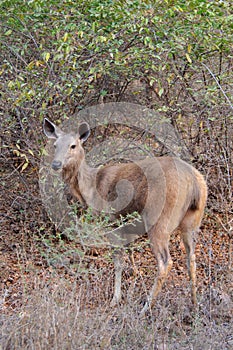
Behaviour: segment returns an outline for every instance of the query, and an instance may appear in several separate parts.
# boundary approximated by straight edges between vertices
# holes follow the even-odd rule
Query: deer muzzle
[[[52,163],[52,165],[51,165],[53,170],[57,170],[56,171],[62,168],[62,163],[63,162],[59,161],[54,160]]]

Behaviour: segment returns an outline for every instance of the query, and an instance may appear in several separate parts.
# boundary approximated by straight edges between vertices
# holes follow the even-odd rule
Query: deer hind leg
[[[195,240],[195,236],[200,224],[198,216],[198,212],[190,211],[185,215],[185,216],[180,226],[181,234],[182,239],[186,250],[187,258],[187,266],[191,284],[191,295],[192,303],[193,303],[195,307],[197,303],[196,292],[196,268],[195,247],[196,243]]]
[[[192,302],[195,306],[197,304],[196,293],[196,269],[195,248],[194,236],[195,232],[193,231],[182,231],[182,237],[186,251],[187,255],[187,265],[189,276],[191,283],[191,296]]]
[[[156,298],[161,290],[164,283],[172,267],[172,260],[169,251],[168,247],[169,241],[169,237],[170,235],[165,232],[159,230],[153,227],[148,234],[150,238],[152,250],[156,258],[158,265],[157,276],[147,301],[140,314],[143,315],[147,309],[153,307],[155,302]]]

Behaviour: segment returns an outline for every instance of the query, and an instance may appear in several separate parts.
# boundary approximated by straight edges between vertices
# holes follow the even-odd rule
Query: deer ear
[[[43,130],[46,136],[49,138],[55,139],[59,137],[62,133],[62,131],[54,124],[46,118],[44,118],[43,125]]]
[[[79,138],[82,143],[86,141],[88,138],[90,134],[90,127],[88,123],[84,122],[79,125]]]

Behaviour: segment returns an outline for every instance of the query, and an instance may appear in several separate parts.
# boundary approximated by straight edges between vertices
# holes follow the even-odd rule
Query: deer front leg
[[[122,279],[123,261],[123,250],[121,249],[117,249],[113,254],[113,258],[115,274],[114,289],[114,293],[110,306],[113,307],[118,304],[121,300],[121,283]]]

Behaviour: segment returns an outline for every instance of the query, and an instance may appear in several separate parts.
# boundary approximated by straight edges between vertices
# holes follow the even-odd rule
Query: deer
[[[157,297],[161,290],[173,264],[169,250],[169,242],[171,234],[177,229],[185,246],[187,257],[187,265],[191,288],[191,300],[194,307],[197,305],[196,266],[195,251],[196,235],[200,227],[207,199],[207,184],[202,174],[193,166],[177,157],[170,156],[152,157],[147,157],[141,160],[115,164],[108,164],[94,168],[87,164],[83,145],[90,135],[91,131],[88,122],[81,122],[78,126],[77,132],[65,132],[48,119],[44,117],[43,130],[48,139],[54,139],[55,152],[51,166],[54,171],[60,171],[64,182],[68,185],[73,196],[86,206],[94,208],[96,215],[103,210],[110,213],[112,218],[137,211],[141,215],[142,225],[138,227],[130,226],[116,231],[120,238],[124,239],[124,245],[128,244],[140,235],[139,229],[147,233],[152,251],[157,261],[157,274],[151,290],[141,312],[143,314],[154,306]],[[119,251],[113,255],[113,259],[115,271],[114,290],[111,306],[119,304],[122,298],[121,289],[121,278],[123,269],[122,256]]]

